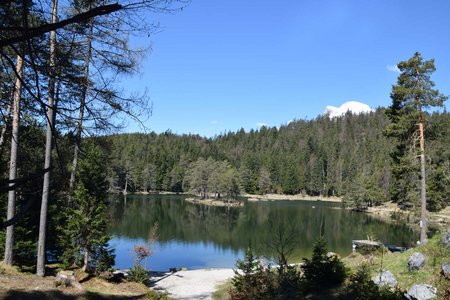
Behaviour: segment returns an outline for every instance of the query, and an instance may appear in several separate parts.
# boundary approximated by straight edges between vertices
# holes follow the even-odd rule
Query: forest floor
[[[79,300],[102,299],[133,300],[158,299],[157,294],[161,294],[167,292],[169,299],[212,299],[212,294],[216,291],[217,287],[231,279],[234,275],[233,269],[206,269],[179,271],[172,273],[152,273],[150,276],[150,282],[149,287],[144,285],[125,280],[119,283],[112,283],[102,279],[88,276],[84,273],[76,272],[76,277],[85,289],[84,291],[69,287],[55,286],[55,276],[40,277],[31,273],[21,272],[16,267],[8,267],[0,263],[0,299],[56,299]]]
[[[135,300],[152,299],[148,297],[150,290],[144,285],[132,282],[112,283],[106,281],[98,278],[77,275],[77,280],[78,278],[85,290],[80,290],[70,287],[55,286],[55,276],[53,275],[42,277],[30,273],[20,272],[17,268],[5,266],[0,262],[0,299],[62,299],[73,300],[108,299]],[[54,269],[50,268],[49,273],[53,273]]]

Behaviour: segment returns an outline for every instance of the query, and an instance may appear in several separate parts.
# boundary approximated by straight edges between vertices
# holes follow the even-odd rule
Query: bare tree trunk
[[[50,50],[49,89],[48,94],[49,92],[47,115],[46,143],[44,168],[47,169],[51,168],[51,157],[55,116],[56,111],[55,102],[55,72],[56,50],[56,31],[50,31]],[[37,267],[36,272],[38,276],[45,276],[45,268],[46,254],[45,250],[48,203],[50,188],[50,172],[49,170],[44,175],[43,190],[40,216],[39,237],[38,244]],[[52,15],[52,23],[57,23],[57,14],[58,0],[53,0]]]
[[[89,270],[89,254],[88,247],[86,246],[84,247],[83,260],[83,264],[84,262],[82,269],[85,273],[86,272]]]
[[[20,78],[22,76],[23,60],[18,54],[16,64],[16,69],[17,73],[13,97],[13,120],[12,129],[11,148],[10,159],[9,180],[14,180],[17,176],[17,166],[18,154],[19,136],[20,114],[21,83]],[[5,265],[13,265],[14,228],[14,225],[9,225],[6,230],[4,261]],[[7,221],[13,218],[15,214],[16,191],[15,189],[8,192]],[[10,183],[10,187],[15,184]]]
[[[81,139],[83,127],[83,123],[85,105],[88,91],[89,87],[89,68],[91,57],[92,47],[93,29],[93,25],[92,20],[89,24],[89,31],[88,35],[86,55],[85,59],[84,74],[82,92],[80,103],[79,115],[77,123],[77,127],[76,131],[74,153],[71,172],[70,183],[70,192],[72,193],[75,187],[76,171],[81,144]]]
[[[420,244],[427,244],[427,220],[426,213],[427,215],[426,208],[426,181],[425,162],[424,129],[422,117],[421,107],[420,100],[418,105],[419,115],[419,123],[420,143],[420,147],[421,179],[421,191],[420,195],[421,201],[421,219],[420,223],[421,227],[420,232]]]

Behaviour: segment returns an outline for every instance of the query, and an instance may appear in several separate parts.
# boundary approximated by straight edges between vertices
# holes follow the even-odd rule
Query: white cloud
[[[387,65],[387,69],[388,71],[400,74],[401,72],[397,65]]]
[[[360,102],[354,101],[349,101],[344,103],[339,107],[330,106],[326,106],[326,108],[324,114],[328,115],[331,118],[339,117],[344,115],[349,111],[354,114],[371,113],[369,112],[375,111],[366,104]]]
[[[268,124],[266,123],[257,123],[257,126],[260,127],[268,127]]]
[[[210,124],[218,124],[218,121],[217,120],[214,120],[210,121]]]

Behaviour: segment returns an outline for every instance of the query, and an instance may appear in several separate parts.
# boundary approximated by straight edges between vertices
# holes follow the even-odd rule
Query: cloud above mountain
[[[360,102],[354,101],[349,101],[342,104],[342,105],[338,107],[330,106],[326,106],[326,108],[324,114],[329,116],[331,118],[339,117],[345,115],[349,110],[352,114],[356,114],[369,113],[373,111],[375,111],[366,104]]]

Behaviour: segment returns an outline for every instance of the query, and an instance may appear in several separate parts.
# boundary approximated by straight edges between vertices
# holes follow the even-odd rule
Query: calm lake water
[[[134,264],[133,245],[143,245],[149,237],[153,224],[158,223],[158,239],[153,248],[154,253],[147,261],[147,267],[152,270],[163,271],[173,267],[185,267],[189,269],[220,267],[234,267],[237,259],[242,258],[244,249],[251,245],[257,254],[269,257],[273,254],[273,244],[281,236],[293,235],[295,246],[291,256],[293,262],[299,261],[304,257],[311,257],[313,243],[323,230],[329,250],[344,256],[351,252],[351,240],[356,239],[366,239],[369,235],[383,242],[403,246],[410,246],[418,239],[418,235],[404,226],[384,223],[368,215],[341,209],[339,204],[327,202],[291,201],[247,202],[244,207],[236,208],[216,207],[191,204],[183,199],[187,196],[175,195],[132,195],[125,198],[121,196],[113,196],[110,206],[113,238],[110,245],[116,250],[116,268],[129,269]]]

